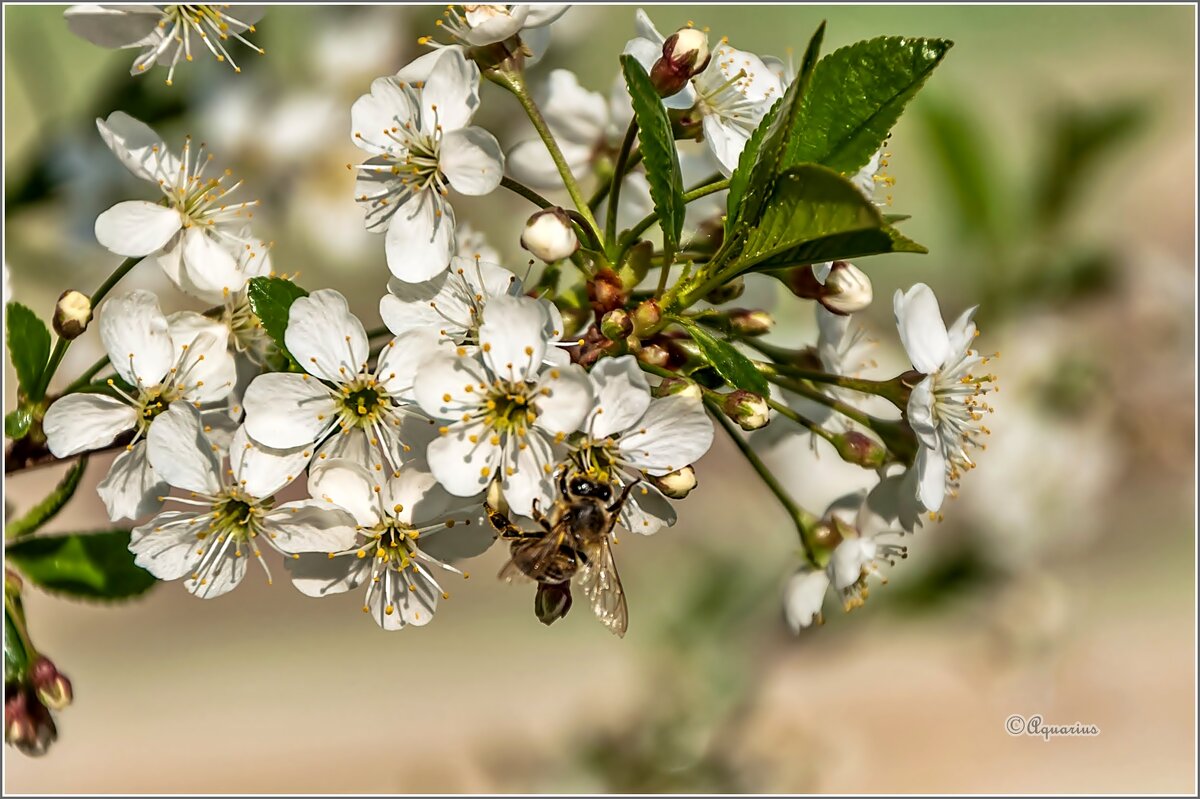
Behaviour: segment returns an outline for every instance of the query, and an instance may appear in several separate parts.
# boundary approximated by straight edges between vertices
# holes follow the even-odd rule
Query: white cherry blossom
[[[194,147],[190,137],[186,137],[180,157],[175,156],[150,127],[120,111],[97,123],[102,139],[127,169],[136,176],[157,186],[163,197],[157,202],[134,200],[121,202],[99,215],[94,226],[97,240],[111,252],[128,257],[155,257],[167,275],[184,292],[215,302],[242,289],[249,275],[239,266],[239,254],[262,244],[247,235],[245,226],[258,200],[230,204],[228,197],[240,187],[241,181],[231,182],[229,172],[206,176],[212,158],[204,144]]]
[[[368,468],[396,470],[405,459],[410,447],[405,441],[411,425],[428,425],[420,417],[406,422],[407,417],[421,414],[412,401],[413,377],[419,363],[435,340],[425,331],[413,331],[384,343],[375,368],[369,366],[369,341],[361,322],[350,313],[345,297],[333,289],[322,289],[293,301],[284,338],[287,349],[305,372],[280,372],[261,374],[248,386],[243,401],[246,431],[255,442],[278,449],[314,448],[319,458],[348,458]]]
[[[700,116],[705,142],[727,176],[733,172],[748,139],[770,108],[782,95],[784,87],[780,78],[758,55],[733,48],[723,41],[714,49],[707,67],[679,92],[663,99],[664,104],[671,109],[693,109]],[[666,39],[654,26],[645,12],[639,9],[636,18],[637,37],[627,43],[625,52],[634,56],[648,72],[662,55],[662,48]]]
[[[469,4],[448,6],[437,26],[449,33],[454,39],[468,46],[479,46],[502,42],[519,34],[527,34],[544,29],[569,9],[569,4],[547,4]]]
[[[165,483],[188,494],[162,498],[182,505],[186,510],[160,512],[155,518],[133,530],[129,547],[137,564],[164,581],[183,579],[186,590],[200,598],[215,598],[235,588],[243,579],[250,556],[258,560],[271,582],[271,574],[261,551],[264,544],[294,559],[301,552],[337,552],[355,541],[355,521],[348,512],[319,501],[303,500],[275,506],[274,496],[303,472],[308,459],[298,451],[273,451],[250,442],[243,426],[233,436],[228,455],[228,468],[222,468],[222,450],[204,434],[199,414],[187,404],[176,404],[166,411],[148,435],[148,458]]]
[[[440,423],[439,436],[428,446],[427,459],[434,476],[452,495],[471,496],[483,491],[493,479],[500,480],[506,501],[517,514],[528,515],[536,498],[544,504],[552,497],[552,476],[557,458],[553,448],[578,428],[592,405],[591,387],[584,369],[574,364],[546,364],[547,352],[554,348],[546,332],[551,323],[547,305],[533,298],[497,296],[487,304],[479,330],[479,350],[472,354],[463,346],[452,352],[437,352],[422,364],[416,375],[415,396],[422,409]]]
[[[599,359],[589,374],[596,402],[583,425],[583,434],[571,443],[572,456],[579,469],[588,475],[621,486],[616,493],[635,480],[641,481],[630,493],[620,515],[620,523],[634,533],[652,534],[665,525],[673,525],[677,517],[668,499],[646,479],[646,475],[660,477],[691,465],[707,452],[713,441],[713,426],[699,398],[689,394],[678,394],[652,399],[648,382],[633,355]]]
[[[156,64],[168,67],[167,85],[172,85],[175,70],[181,60],[193,61],[193,53],[206,49],[220,62],[228,62],[235,72],[242,72],[230,51],[231,39],[261,54],[265,51],[247,39],[245,34],[255,32],[255,24],[263,15],[265,7],[250,5],[120,5],[83,4],[70,7],[64,13],[69,30],[99,46],[118,49],[142,49],[131,69],[132,76],[140,74]]]
[[[98,490],[112,520],[139,517],[153,509],[153,500],[161,480],[147,460],[145,438],[158,419],[175,401],[210,408],[228,395],[234,386],[235,368],[227,346],[227,329],[219,323],[188,311],[167,317],[162,314],[156,297],[148,291],[137,291],[103,302],[99,312],[99,334],[112,365],[125,388],[110,379],[112,395],[105,393],[71,393],[57,400],[47,411],[43,424],[49,450],[60,458],[107,446],[123,433],[135,431],[134,437],[114,463]]]
[[[386,232],[385,249],[388,265],[394,277],[411,282],[427,281],[445,269],[455,251],[454,210],[446,199],[449,188],[466,195],[486,195],[499,185],[505,164],[497,139],[484,129],[469,124],[479,104],[479,69],[456,48],[445,48],[419,57],[394,76],[375,79],[369,94],[360,97],[351,108],[352,140],[371,157],[358,167],[355,198],[367,208],[366,227],[373,232]]]
[[[467,577],[449,562],[483,553],[495,538],[480,514],[481,500],[468,501],[448,495],[430,473],[413,462],[394,474],[373,473],[352,462],[339,459],[316,464],[309,476],[309,489],[316,500],[352,513],[360,536],[343,549],[334,553],[303,555],[287,564],[294,585],[308,596],[321,597],[365,586],[364,609],[382,629],[393,630],[426,624],[433,619],[439,600],[450,597],[436,577],[439,570]]]
[[[907,405],[906,416],[920,443],[914,466],[919,500],[929,512],[938,512],[947,493],[956,489],[961,473],[975,467],[968,450],[980,445],[988,430],[981,423],[984,414],[992,410],[980,397],[990,391],[989,385],[996,377],[981,370],[989,361],[970,346],[978,332],[972,320],[975,308],[967,309],[947,330],[936,297],[926,284],[917,284],[905,292],[897,291],[894,297],[894,314],[902,343],[914,369],[926,375],[912,390]]]

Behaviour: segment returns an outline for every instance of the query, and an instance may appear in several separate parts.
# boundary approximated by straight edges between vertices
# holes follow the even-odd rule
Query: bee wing
[[[556,582],[562,581],[563,560],[562,547],[567,534],[559,529],[535,538],[531,536],[512,544],[510,561],[502,570],[500,574],[501,579],[512,580],[517,574],[537,581]],[[569,572],[566,577],[571,577]]]
[[[619,637],[623,637],[628,625],[628,613],[626,600],[611,549],[609,535],[604,535],[595,547],[590,548],[588,561],[581,571],[580,586],[589,601],[597,618]]]

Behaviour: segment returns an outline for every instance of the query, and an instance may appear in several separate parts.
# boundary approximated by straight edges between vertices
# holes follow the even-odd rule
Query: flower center
[[[242,180],[230,181],[233,172],[227,168],[221,175],[206,178],[204,173],[214,157],[203,143],[193,149],[191,136],[186,136],[178,169],[175,173],[160,173],[158,182],[167,206],[175,209],[181,215],[183,227],[203,227],[237,245],[251,245],[250,241],[227,231],[217,229],[217,225],[253,218],[252,208],[259,204],[257,200],[231,204],[225,200],[242,185]]]
[[[372,376],[362,375],[342,387],[343,396],[341,414],[344,426],[369,428],[375,424],[391,404],[388,392]]]
[[[247,295],[243,293],[228,301],[223,311],[222,320],[231,332],[235,348],[239,352],[247,354],[256,363],[262,364],[272,341],[251,309]]]
[[[261,500],[251,497],[235,487],[228,487],[212,503],[211,521],[207,530],[196,535],[201,539],[214,534],[222,541],[231,536],[238,539],[248,541],[263,531],[263,518],[271,503],[271,499]]]
[[[166,85],[171,85],[174,69],[181,53],[187,61],[192,61],[192,35],[199,37],[198,46],[201,42],[219,62],[228,62],[237,73],[241,72],[225,45],[232,38],[262,55],[266,52],[245,38],[242,33],[256,31],[255,26],[244,22],[231,13],[231,6],[226,4],[167,5],[163,9],[163,16],[157,26],[162,38],[156,49],[162,53],[174,43],[178,46],[171,62]],[[154,60],[144,60],[139,66],[140,71],[147,69]]]
[[[585,436],[575,447],[571,456],[577,469],[591,479],[603,482],[615,482],[620,459],[616,441],[613,437],[597,440]]]
[[[498,433],[516,432],[521,435],[538,418],[538,409],[534,403],[536,387],[524,382],[512,382],[496,380],[487,394],[485,423]]]
[[[373,528],[371,534],[375,539],[376,546],[375,557],[383,564],[402,570],[409,567],[416,549],[417,529],[393,517],[389,516]],[[359,550],[359,557],[366,557],[366,549]]]

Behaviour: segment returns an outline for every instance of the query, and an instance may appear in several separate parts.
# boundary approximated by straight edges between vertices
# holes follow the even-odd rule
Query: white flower
[[[399,335],[418,330],[437,330],[440,336],[459,344],[478,342],[478,331],[485,307],[492,298],[503,296],[519,296],[522,292],[522,282],[516,275],[501,266],[478,259],[455,256],[448,270],[422,283],[410,283],[394,279],[388,282],[389,293],[380,300],[380,315],[392,334]]]
[[[579,469],[589,476],[607,481],[623,488],[634,480],[642,480],[631,492],[621,512],[620,523],[632,532],[650,534],[676,521],[675,511],[661,492],[644,479],[644,475],[661,477],[691,465],[707,452],[713,440],[713,427],[699,398],[689,394],[676,394],[656,399],[651,397],[648,382],[633,355],[599,360],[589,374],[596,403],[583,426],[583,436],[572,444],[572,456]]]
[[[121,202],[99,215],[94,226],[97,240],[110,251],[127,257],[156,256],[164,271],[182,291],[206,299],[220,299],[241,289],[249,276],[239,268],[238,253],[257,243],[244,234],[244,227],[258,201],[229,204],[227,199],[241,184],[241,180],[228,185],[230,172],[205,178],[210,158],[203,144],[194,149],[190,137],[186,137],[181,157],[175,157],[152,129],[122,112],[114,112],[105,120],[97,120],[98,129],[107,146],[134,175],[156,185],[164,197],[157,203],[139,200]]]
[[[263,16],[264,7],[249,5],[171,5],[155,6],[82,4],[71,7],[63,14],[72,32],[100,46],[119,49],[138,48],[142,50],[131,68],[131,75],[140,74],[156,63],[169,67],[166,83],[171,86],[175,69],[181,58],[192,62],[194,50],[206,49],[220,62],[228,62],[236,72],[241,72],[227,46],[232,38],[262,55],[263,50],[245,38],[244,34],[255,32],[254,24]]]
[[[592,405],[591,387],[584,370],[576,364],[545,364],[552,343],[546,334],[551,318],[546,303],[532,298],[496,296],[487,305],[479,331],[479,352],[472,356],[461,346],[456,354],[436,353],[419,366],[414,391],[422,410],[443,423],[427,451],[428,464],[436,478],[452,495],[471,496],[485,489],[494,478],[500,480],[506,500],[516,513],[528,516],[535,498],[547,503],[552,495],[551,477],[557,460],[552,447],[578,428]]]
[[[135,518],[149,512],[160,480],[147,460],[144,439],[162,413],[178,400],[200,406],[220,401],[232,391],[235,375],[234,361],[227,351],[227,330],[222,324],[187,311],[165,318],[153,293],[138,291],[106,301],[99,311],[100,336],[113,368],[128,389],[108,381],[117,396],[99,393],[72,393],[61,398],[48,408],[43,424],[49,450],[59,458],[107,446],[121,434],[134,429],[135,436],[97,489],[112,519]]]
[[[663,99],[664,104],[671,109],[693,109],[700,115],[705,141],[726,175],[731,174],[748,139],[772,105],[783,94],[783,85],[778,75],[757,55],[732,48],[723,42],[715,49],[707,67],[679,92]],[[634,56],[649,73],[661,55],[665,39],[640,8],[636,18],[637,37],[627,43],[625,52]]]
[[[176,404],[166,411],[148,434],[148,455],[155,470],[170,486],[188,492],[187,496],[163,498],[186,506],[188,511],[165,511],[133,531],[129,547],[139,565],[164,581],[184,578],[184,588],[199,598],[215,598],[235,588],[245,575],[248,557],[256,557],[271,582],[270,571],[260,551],[263,543],[294,559],[300,552],[332,552],[350,546],[355,538],[355,520],[345,511],[311,499],[275,506],[274,496],[303,472],[308,459],[301,453],[266,450],[250,441],[243,426],[235,433],[228,452],[229,468],[222,468],[221,450],[204,435],[199,414],[186,404]]]
[[[468,5],[449,5],[438,25],[458,41],[471,46],[480,46],[504,41],[523,32],[543,28],[559,18],[570,6],[566,4],[466,4]]]
[[[989,360],[969,347],[978,331],[971,320],[976,308],[967,309],[947,331],[936,296],[926,284],[917,284],[905,292],[897,291],[894,297],[894,313],[902,344],[916,370],[927,376],[913,388],[908,402],[906,416],[920,444],[914,467],[917,480],[917,497],[929,512],[938,512],[948,490],[956,488],[962,472],[975,467],[967,450],[979,445],[987,430],[979,423],[990,407],[978,398],[991,390],[985,386],[994,380],[994,376],[976,371]]]
[[[347,458],[372,469],[398,469],[410,447],[403,441],[409,432],[404,417],[420,414],[410,399],[414,372],[434,340],[421,330],[395,338],[383,346],[374,369],[369,368],[369,342],[361,322],[350,313],[344,296],[335,290],[323,289],[297,299],[291,306],[285,336],[286,347],[306,373],[282,372],[261,374],[248,386],[244,399],[246,429],[252,439],[266,446],[281,449],[318,446],[318,458]]]
[[[303,556],[287,564],[294,584],[304,594],[317,597],[344,592],[366,584],[363,608],[385,630],[400,629],[408,625],[421,626],[431,621],[440,598],[449,598],[435,576],[436,568],[463,575],[448,562],[480,554],[492,544],[494,536],[480,515],[481,502],[466,504],[447,495],[430,473],[409,463],[396,475],[378,475],[346,460],[329,460],[312,468],[308,486],[314,497],[332,507],[341,507],[352,514],[362,539],[333,554]]]
[[[367,206],[366,227],[373,232],[386,231],[385,251],[389,268],[396,277],[413,283],[427,280],[445,269],[455,251],[454,212],[445,198],[449,187],[465,195],[484,195],[498,187],[503,173],[503,153],[492,134],[469,123],[478,106],[479,69],[456,48],[446,48],[421,56],[394,76],[375,79],[370,93],[359,98],[351,109],[353,142],[372,156],[357,168],[356,199]]]
[[[877,205],[890,205],[891,197],[886,198],[884,203],[875,202],[876,189],[880,186],[889,187],[893,186],[895,182],[893,177],[882,171],[888,164],[887,155],[881,147],[856,174],[850,177],[850,182]]]
[[[880,570],[880,562],[894,565],[894,559],[907,557],[907,548],[881,539],[889,535],[904,535],[903,531],[889,529],[889,520],[879,515],[875,508],[875,489],[871,492],[861,491],[841,497],[831,505],[822,524],[827,525],[841,540],[834,549],[825,568],[819,571],[808,564],[801,566],[789,581],[785,589],[784,608],[788,624],[797,632],[821,620],[821,610],[826,590],[832,587],[841,600],[845,611],[850,611],[864,604],[869,592],[867,578],[873,575],[883,583],[888,581]]]
[[[468,221],[458,224],[456,233],[457,243],[456,253],[458,257],[472,260],[477,259],[486,263],[497,264],[501,260],[499,252],[489,244],[484,233],[475,229]]]

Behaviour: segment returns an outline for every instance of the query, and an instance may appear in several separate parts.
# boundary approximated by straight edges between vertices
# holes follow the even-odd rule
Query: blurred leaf
[[[6,556],[30,582],[49,592],[82,599],[117,600],[135,597],[147,591],[156,582],[154,577],[134,564],[134,556],[128,549],[130,530],[110,530],[101,532],[29,537],[6,547]]]
[[[996,577],[995,570],[976,546],[964,544],[947,553],[936,555],[916,578],[898,585],[886,594],[886,604],[892,611],[927,612],[943,608],[946,603],[959,598],[965,594],[987,588],[993,583]]]
[[[637,125],[641,151],[651,195],[664,237],[664,246],[671,251],[677,251],[684,221],[685,209],[682,176],[670,121],[666,109],[645,70],[633,56],[623,55],[621,60],[625,81],[628,88]]]
[[[33,533],[54,517],[61,510],[74,494],[86,469],[88,458],[86,454],[73,463],[56,487],[43,499],[23,516],[5,524],[5,538],[10,541]]]
[[[808,89],[790,130],[781,169],[805,163],[819,163],[851,176],[865,165],[882,146],[905,106],[921,87],[952,45],[948,40],[893,37],[880,37],[841,48],[822,59],[816,66]]]
[[[282,278],[261,276],[250,279],[247,295],[252,310],[262,323],[264,329],[276,344],[280,351],[286,355],[290,363],[294,364],[295,360],[287,350],[284,339],[291,305],[298,298],[308,296],[308,292],[291,281]]]
[[[22,439],[29,431],[33,422],[33,408],[23,404],[4,416],[4,426],[5,436],[11,439]]]
[[[1137,132],[1145,118],[1145,110],[1141,104],[1130,102],[1093,109],[1066,108],[1057,111],[1045,140],[1050,143],[1044,166],[1039,171],[1034,191],[1033,222],[1045,229],[1052,229],[1061,221],[1078,198],[1097,164],[1103,156]]]
[[[995,200],[998,193],[998,179],[988,168],[994,161],[984,136],[964,110],[965,104],[935,101],[932,97],[920,105],[918,120],[922,123],[931,153],[953,195],[953,202],[949,203],[957,211],[960,230],[963,234],[995,240],[1000,240],[999,222]]]
[[[705,358],[720,375],[732,386],[764,396],[768,395],[769,387],[765,378],[748,358],[726,341],[713,336],[710,332],[689,321],[684,323],[685,328],[700,349]]]
[[[22,391],[33,401],[41,400],[39,384],[50,355],[50,333],[46,326],[33,311],[20,303],[9,302],[6,309],[7,317],[6,322],[9,353]]]
[[[886,226],[876,206],[844,177],[825,167],[813,163],[791,168],[781,176],[758,225],[749,232],[743,249],[736,262],[742,271],[771,260],[803,263],[812,262],[794,256],[801,246],[826,242],[824,247],[810,246],[806,253],[836,249],[839,257],[850,257],[883,252],[924,250]],[[859,250],[851,255],[840,250]]]
[[[727,209],[726,239],[731,240],[738,224],[753,225],[757,223],[767,198],[771,196],[776,181],[781,171],[789,137],[794,129],[801,106],[801,101],[810,83],[818,59],[826,22],[822,22],[812,36],[805,52],[798,75],[759,126],[764,132],[755,134],[755,145],[752,162],[744,155],[739,159],[738,170],[743,171],[745,176],[732,176]]]

